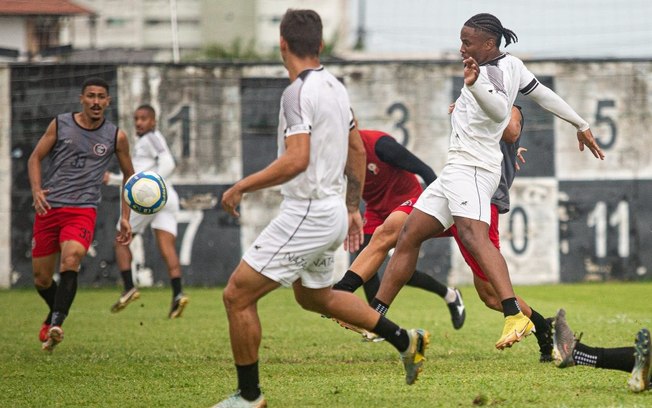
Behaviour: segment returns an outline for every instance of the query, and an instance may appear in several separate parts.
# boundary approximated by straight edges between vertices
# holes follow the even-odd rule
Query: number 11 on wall
[[[587,225],[595,229],[595,254],[598,259],[607,257],[607,243],[609,227],[614,227],[618,236],[618,246],[617,248],[618,256],[622,258],[628,258],[630,254],[630,240],[629,232],[630,228],[629,205],[627,201],[620,201],[611,215],[609,217],[607,204],[603,201],[599,201],[588,215],[587,220]]]

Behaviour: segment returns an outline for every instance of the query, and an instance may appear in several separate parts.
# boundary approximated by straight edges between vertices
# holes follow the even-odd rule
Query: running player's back
[[[304,71],[285,90],[281,99],[281,108],[279,118],[279,155],[284,152],[284,138],[297,134],[310,134],[310,163],[307,169],[293,179],[284,184],[281,191],[284,196],[301,199],[318,199],[342,194],[344,187],[344,169],[347,158],[345,153],[348,148],[348,134],[353,121],[347,90],[337,79],[322,67],[317,69]]]

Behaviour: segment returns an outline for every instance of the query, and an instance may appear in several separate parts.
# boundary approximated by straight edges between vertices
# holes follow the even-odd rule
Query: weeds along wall
[[[158,112],[158,126],[168,142],[178,164],[171,180],[182,199],[177,243],[186,285],[223,285],[245,249],[276,213],[281,199],[278,187],[245,195],[239,220],[231,217],[220,208],[221,193],[240,178],[263,168],[275,158],[280,95],[289,82],[282,64],[167,65],[0,65],[0,212],[0,287],[31,286],[31,239],[34,214],[27,172],[27,158],[48,124],[57,113],[79,110],[80,85],[87,76],[101,76],[110,82],[112,101],[106,115],[135,140],[132,113],[139,104],[150,103]],[[515,284],[617,279],[628,280],[650,279],[652,261],[652,173],[652,135],[652,60],[525,61],[543,84],[553,89],[589,122],[607,157],[602,162],[579,150],[574,127],[546,112],[527,97],[519,96],[525,119],[521,145],[527,148],[526,160],[511,189],[511,212],[500,217],[501,247]],[[387,131],[439,173],[445,163],[450,132],[448,109],[462,86],[462,69],[458,62],[406,61],[330,62],[326,67],[346,84],[360,127]],[[119,209],[118,188],[104,187],[94,241],[80,273],[81,284],[97,286],[115,285],[119,279],[112,248]],[[418,268],[452,284],[471,283],[471,274],[451,238],[430,239],[422,248]],[[167,274],[150,230],[133,241],[134,275],[141,286],[167,284]],[[344,271],[349,261],[343,252],[338,255],[338,274]]]

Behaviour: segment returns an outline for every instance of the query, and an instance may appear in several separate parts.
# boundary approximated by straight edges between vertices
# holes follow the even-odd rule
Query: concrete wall
[[[518,284],[609,279],[650,279],[649,266],[652,260],[652,209],[647,204],[652,198],[652,162],[647,131],[652,123],[652,61],[532,61],[526,65],[542,82],[553,89],[589,121],[607,156],[605,161],[596,160],[589,152],[579,152],[573,127],[547,113],[526,97],[516,100],[524,108],[525,126],[521,144],[528,148],[527,161],[512,187],[512,211],[501,218],[502,251],[510,268],[513,281]],[[177,158],[178,172],[171,178],[182,199],[178,246],[181,254],[185,280],[188,284],[211,285],[224,283],[242,253],[276,212],[280,198],[276,188],[244,196],[239,221],[227,216],[218,205],[221,194],[233,182],[267,165],[275,156],[279,96],[289,81],[281,64],[242,65],[162,66],[115,66],[118,88],[113,108],[120,126],[133,136],[132,110],[140,103],[151,103],[159,114],[158,124]],[[388,131],[439,173],[445,163],[450,127],[447,108],[459,92],[462,72],[459,63],[411,62],[371,62],[327,64],[329,69],[346,83],[360,126]],[[117,191],[106,190],[93,251],[88,258],[83,284],[115,284],[118,278],[110,243],[117,214]],[[453,284],[470,282],[472,276],[451,239],[438,239],[427,242],[422,249],[418,268]],[[142,251],[142,282],[166,284],[166,273],[150,236],[144,235]],[[24,285],[29,282],[29,256],[13,247],[11,264],[17,275],[11,284]],[[348,262],[344,253],[339,254],[337,271],[344,271]],[[21,142],[21,132],[11,131],[12,143]],[[46,77],[41,92],[47,89]]]

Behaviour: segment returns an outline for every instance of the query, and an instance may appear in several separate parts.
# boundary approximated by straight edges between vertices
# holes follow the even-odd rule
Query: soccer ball
[[[167,189],[164,181],[160,175],[152,171],[144,171],[135,174],[130,177],[125,184],[123,193],[125,201],[133,211],[142,214],[153,214],[161,210],[165,205],[167,201]]]

